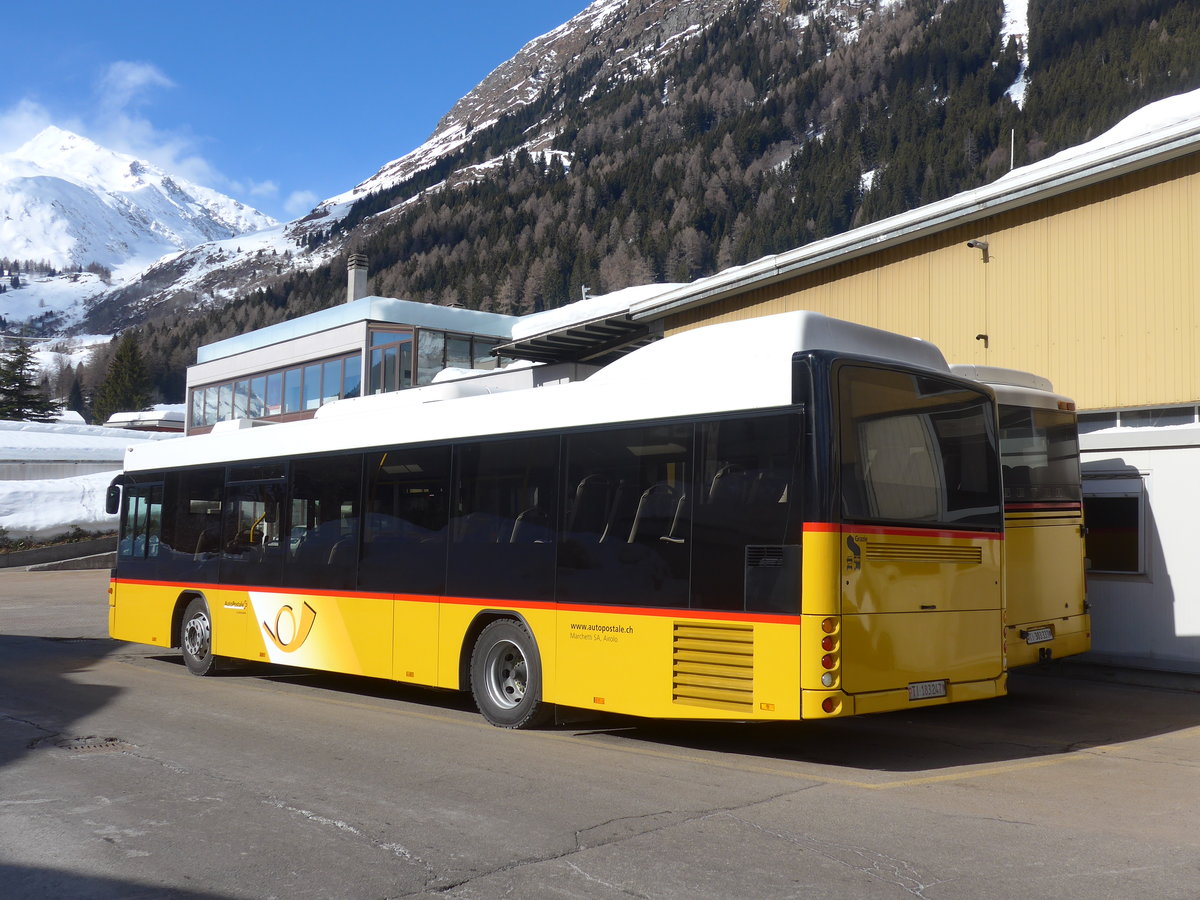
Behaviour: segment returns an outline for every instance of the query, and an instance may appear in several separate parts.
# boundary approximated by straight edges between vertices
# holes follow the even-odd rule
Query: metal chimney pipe
[[[347,303],[351,303],[367,295],[367,280],[368,268],[367,255],[360,253],[353,253],[348,256],[348,266]]]

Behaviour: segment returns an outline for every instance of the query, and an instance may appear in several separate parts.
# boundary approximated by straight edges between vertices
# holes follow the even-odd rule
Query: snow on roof
[[[792,402],[792,356],[803,349],[827,349],[904,361],[917,366],[949,372],[941,353],[933,344],[808,312],[793,312],[700,328],[670,337],[632,353],[581,382],[447,399],[442,384],[333,403],[314,419],[261,428],[186,437],[167,447],[141,445],[130,448],[124,467],[130,471],[209,464],[230,460],[286,457],[300,450],[312,454],[481,435],[517,433],[612,422],[786,406]]]
[[[106,427],[131,428],[140,424],[176,423],[183,424],[186,418],[186,407],[182,404],[159,404],[148,410],[129,412],[120,412],[112,414],[106,423]]]
[[[15,461],[20,460],[39,460],[112,461],[115,468],[119,467],[127,448],[135,443],[154,442],[178,437],[171,433],[142,432],[88,425],[0,421],[0,459]]]
[[[656,296],[684,286],[677,283],[663,283],[632,286],[607,294],[594,296],[549,310],[522,316],[512,327],[511,337],[515,341],[547,333],[568,326],[627,312],[633,304],[647,301]]]

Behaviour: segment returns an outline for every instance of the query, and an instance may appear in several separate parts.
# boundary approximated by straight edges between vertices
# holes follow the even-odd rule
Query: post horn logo
[[[276,616],[274,629],[264,621],[262,626],[275,645],[284,652],[290,653],[300,649],[311,632],[317,613],[306,601],[301,608],[299,623],[297,623],[295,613],[291,605],[283,605]]]

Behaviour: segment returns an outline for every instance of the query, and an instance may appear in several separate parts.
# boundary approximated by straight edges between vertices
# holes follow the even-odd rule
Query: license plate
[[[1030,629],[1026,633],[1026,640],[1027,644],[1033,644],[1052,640],[1054,636],[1052,627],[1048,626],[1044,626]]]
[[[933,681],[911,683],[908,686],[908,694],[910,701],[924,699],[945,697],[947,692],[947,682],[943,680]]]

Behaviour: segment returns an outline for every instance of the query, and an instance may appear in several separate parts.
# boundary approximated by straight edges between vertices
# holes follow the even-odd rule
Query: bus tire
[[[200,597],[194,597],[187,606],[180,627],[180,643],[181,653],[188,670],[194,675],[203,676],[212,674],[215,668],[215,658],[212,652],[212,621],[206,601]]]
[[[480,712],[489,723],[499,727],[518,729],[536,727],[546,723],[552,716],[552,708],[541,700],[542,682],[540,660],[535,640],[524,624],[514,619],[499,619],[486,626],[476,641],[471,655],[470,680],[472,695]]]

